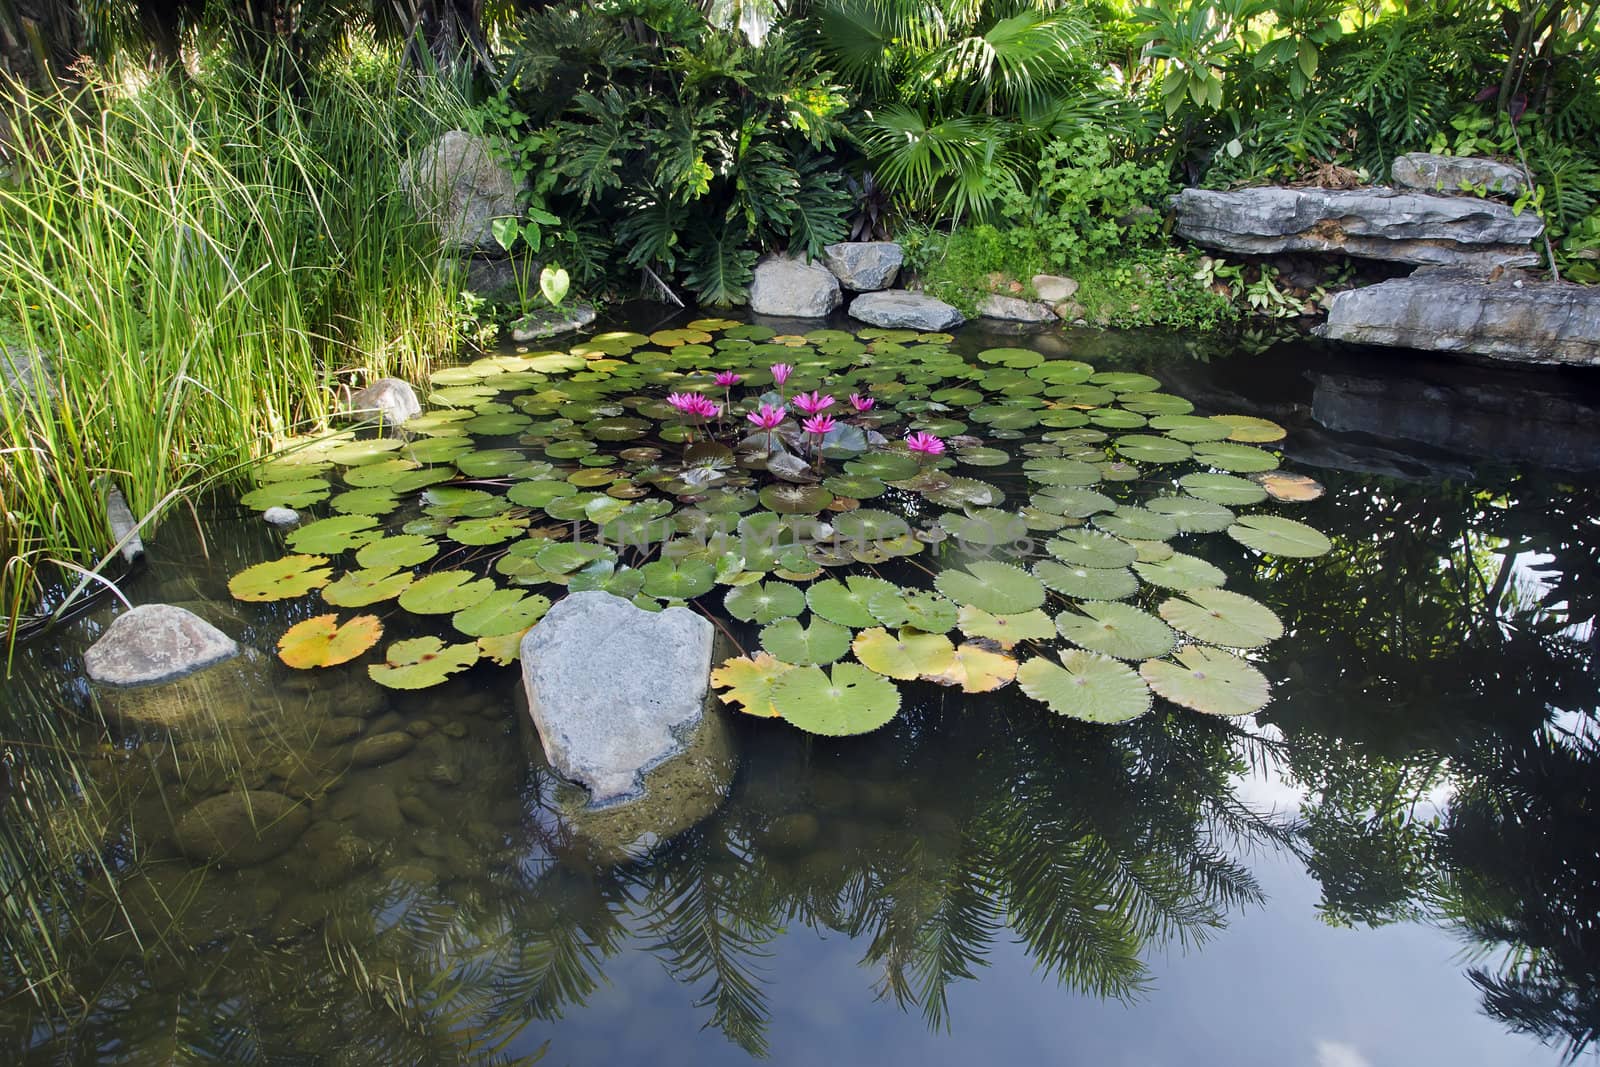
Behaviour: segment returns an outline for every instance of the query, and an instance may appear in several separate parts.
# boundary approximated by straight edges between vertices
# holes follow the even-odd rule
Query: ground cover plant
[[[391,689],[428,688],[485,659],[510,664],[524,634],[565,591],[606,590],[650,611],[688,603],[716,618],[744,648],[712,675],[727,703],[822,734],[855,734],[882,727],[897,715],[900,683],[930,682],[982,694],[1010,684],[1061,715],[1112,723],[1143,716],[1155,694],[1198,711],[1242,716],[1266,705],[1269,685],[1247,656],[1283,633],[1269,607],[1226,588],[1227,572],[1198,553],[1217,534],[1270,558],[1314,557],[1332,548],[1322,533],[1263,504],[1315,498],[1315,482],[1277,472],[1281,426],[1247,416],[1200,416],[1153,378],[1007,347],[982,350],[972,362],[951,348],[951,335],[877,329],[789,334],[715,318],[652,334],[607,332],[564,351],[492,356],[433,374],[432,410],[407,425],[408,437],[335,437],[302,445],[260,467],[247,506],[325,508],[328,513],[286,534],[284,555],[242,569],[229,584],[236,599],[306,603],[308,616],[281,636],[281,658],[307,670],[349,663],[392,638],[357,667]]]

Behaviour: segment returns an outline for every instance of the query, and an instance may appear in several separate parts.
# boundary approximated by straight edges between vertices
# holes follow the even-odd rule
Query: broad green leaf
[[[1043,703],[1058,714],[1088,722],[1109,724],[1127,721],[1145,714],[1151,706],[1150,691],[1138,674],[1111,657],[1080,650],[1062,652],[1060,665],[1043,656],[1023,661],[1017,672],[1017,683],[1028,696]]]
[[[1170,702],[1205,713],[1229,716],[1248,715],[1260,710],[1270,701],[1270,685],[1262,674],[1248,663],[1227,652],[1192,644],[1178,650],[1173,657],[1177,662],[1153,659],[1141,664],[1140,674],[1155,692]]]
[[[829,736],[842,736],[866,733],[886,725],[898,714],[901,694],[893,683],[855,663],[841,662],[833,665],[830,673],[817,666],[798,667],[781,675],[772,685],[771,698],[780,715],[788,722],[811,733]]]

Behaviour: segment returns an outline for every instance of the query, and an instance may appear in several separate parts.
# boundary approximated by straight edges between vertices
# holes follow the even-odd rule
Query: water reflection
[[[9,700],[13,745],[2,854],[7,906],[40,890],[52,862],[72,883],[64,907],[49,914],[56,973],[23,972],[18,955],[0,961],[0,1027],[8,1062],[494,1062],[563,1056],[559,1020],[592,1000],[627,954],[648,953],[687,990],[699,1018],[754,1056],[773,1054],[775,947],[783,936],[845,937],[866,968],[857,995],[884,999],[936,1029],[959,1027],[951,991],[981,977],[1001,942],[1016,939],[1037,969],[1072,995],[1129,1000],[1150,996],[1150,961],[1165,949],[1198,950],[1244,910],[1271,908],[1250,868],[1265,849],[1296,856],[1320,885],[1323,920],[1352,927],[1427,921],[1456,930],[1472,954],[1465,967],[1489,1015],[1572,1054],[1593,1045],[1600,1019],[1600,884],[1595,616],[1600,607],[1600,537],[1591,486],[1566,478],[1472,472],[1468,481],[1445,480],[1413,446],[1323,425],[1326,495],[1307,518],[1334,537],[1333,555],[1245,572],[1253,559],[1229,541],[1205,546],[1248,593],[1271,603],[1288,627],[1267,663],[1280,695],[1252,729],[1170,708],[1116,730],[1048,718],[1030,701],[931,692],[889,731],[836,744],[752,719],[737,723],[742,761],[729,801],[707,821],[629,863],[598,863],[574,841],[560,788],[523,736],[508,674],[479,672],[423,696],[374,694],[356,671],[312,692],[269,662],[241,720],[192,738],[102,727],[71,680],[96,623],[88,618]],[[283,855],[244,870],[196,867],[173,843],[173,823],[199,798],[229,792],[235,779],[287,792],[309,809],[312,827]],[[146,593],[220,611],[223,576],[264,554],[253,528],[208,531],[209,568],[192,533],[172,526]],[[1252,774],[1280,781],[1304,799],[1292,820],[1259,815],[1239,794]],[[232,629],[262,647],[290,621],[276,605],[243,606]],[[1177,392],[1220,395],[1244,372],[1195,366]],[[394,759],[355,766],[352,737],[405,735]],[[35,1008],[22,985],[46,977],[69,993],[60,1007]],[[58,724],[75,756],[64,757],[41,723]],[[1273,403],[1314,420],[1303,396]],[[47,785],[72,797],[71,820]],[[1458,453],[1450,474],[1481,465]],[[1132,358],[1171,380],[1173,367]]]

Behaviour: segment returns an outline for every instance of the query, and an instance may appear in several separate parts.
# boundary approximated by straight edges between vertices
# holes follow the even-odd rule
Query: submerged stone
[[[906,328],[929,332],[941,332],[960,326],[966,318],[954,307],[927,295],[900,290],[888,290],[880,292],[865,293],[854,300],[849,307],[850,316],[873,325],[889,328]]]
[[[310,822],[310,814],[303,805],[280,793],[262,790],[230,792],[201,802],[180,818],[175,828],[175,839],[180,851],[196,861],[240,867],[253,865],[279,855],[297,841]]]
[[[751,310],[756,314],[779,317],[818,318],[826,317],[843,303],[839,281],[826,266],[800,258],[776,255],[765,258],[756,266],[749,296]]]
[[[361,767],[374,766],[389,762],[409,752],[416,743],[416,739],[408,733],[401,731],[378,732],[355,743],[351,751],[351,761],[354,766]]]
[[[587,788],[596,806],[640,798],[645,772],[682,753],[688,737],[705,718],[714,629],[709,619],[679,606],[651,613],[607,592],[587,591],[568,595],[528,632],[520,644],[524,683],[530,715],[550,764],[564,777]]]

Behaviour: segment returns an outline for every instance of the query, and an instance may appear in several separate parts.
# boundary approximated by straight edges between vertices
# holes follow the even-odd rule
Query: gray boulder
[[[560,309],[541,310],[525,316],[511,325],[511,333],[514,341],[523,342],[543,339],[578,330],[590,325],[596,319],[596,311],[592,306],[581,304],[572,304]]]
[[[280,793],[262,790],[231,792],[202,801],[180,818],[175,827],[175,841],[181,851],[193,860],[235,867],[251,866],[281,854],[297,841],[310,822],[310,815],[305,806]]]
[[[419,215],[433,222],[446,245],[467,252],[499,249],[490,225],[494,218],[519,215],[522,185],[510,170],[495,160],[485,139],[464,131],[450,130],[401,165],[400,188],[409,196]]]
[[[1045,304],[997,294],[992,294],[983,298],[977,308],[979,316],[983,318],[1024,323],[1045,323],[1055,321],[1056,314]]]
[[[1036,274],[1031,279],[1031,284],[1038,300],[1047,304],[1054,304],[1071,299],[1079,289],[1079,282],[1069,277],[1045,274]]]
[[[886,289],[893,285],[903,263],[903,249],[895,242],[842,242],[826,246],[823,251],[825,264],[845,288],[860,292]]]
[[[171,681],[233,658],[239,652],[237,644],[214,626],[185,609],[163,604],[140,605],[117,617],[98,640],[84,654],[85,669],[92,681],[107,686],[146,686]]]
[[[55,396],[53,370],[47,357],[41,350],[18,347],[10,347],[0,344],[0,389],[9,390],[13,389],[37,402],[53,400]]]
[[[890,290],[863,294],[855,299],[848,308],[850,316],[873,325],[889,328],[906,328],[929,332],[942,332],[964,324],[965,318],[956,308],[927,295],[900,290]]]
[[[1509,206],[1496,201],[1375,188],[1351,190],[1263,187],[1228,191],[1185,189],[1174,198],[1178,235],[1205,246],[1235,253],[1262,255],[1309,251],[1423,265],[1464,266],[1487,270],[1495,266],[1534,265],[1537,261],[1528,244],[1543,233],[1543,224],[1533,211],[1515,215]]]
[[[1523,172],[1519,167],[1485,158],[1448,156],[1417,152],[1401,155],[1394,160],[1391,167],[1392,179],[1396,187],[1433,192],[1454,192],[1462,190],[1518,196],[1528,188]]]
[[[349,403],[348,414],[358,418],[377,418],[387,426],[398,427],[421,412],[421,405],[412,386],[403,380],[391,377],[383,377],[352,394]]]
[[[549,762],[562,776],[587,788],[594,807],[636,799],[644,793],[644,773],[682,754],[689,739],[705,718],[714,628],[708,619],[684,607],[649,613],[610,593],[587,591],[565,596],[524,637],[519,648],[529,712]]]
[[[300,516],[298,512],[290,508],[279,506],[274,506],[265,510],[262,514],[263,521],[271,525],[282,527],[291,527],[299,524]]]
[[[806,318],[823,318],[840,306],[842,299],[839,281],[829,269],[821,264],[794,257],[777,255],[764,258],[756,267],[749,295],[750,307],[755,314],[779,317]]]
[[[1519,281],[1507,278],[1492,282],[1460,272],[1425,270],[1406,277],[1336,294],[1329,303],[1327,323],[1320,330],[1326,338],[1348,342],[1480,355],[1519,362],[1600,366],[1600,289],[1583,286]]]

